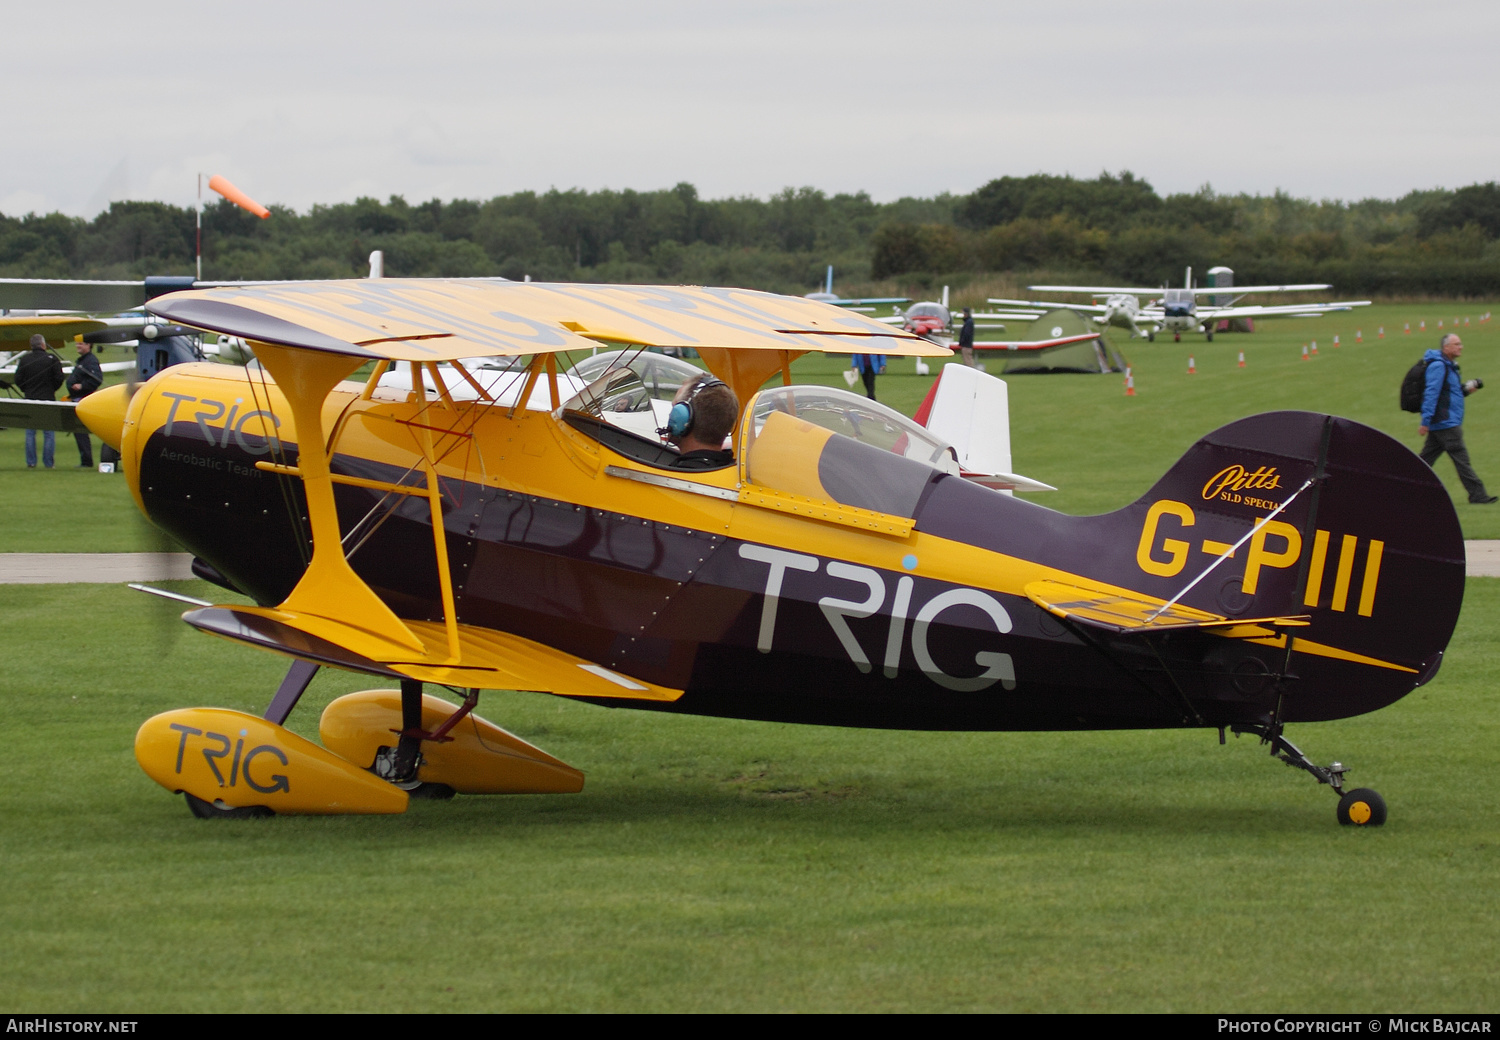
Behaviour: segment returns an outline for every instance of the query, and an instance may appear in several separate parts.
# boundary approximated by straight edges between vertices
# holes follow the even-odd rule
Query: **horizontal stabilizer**
[[[1038,581],[1027,584],[1024,590],[1029,599],[1055,616],[1119,634],[1136,634],[1197,628],[1236,638],[1266,637],[1275,633],[1266,627],[1304,626],[1308,623],[1306,617],[1288,617],[1236,619],[1199,610],[1141,594],[1052,581]]]

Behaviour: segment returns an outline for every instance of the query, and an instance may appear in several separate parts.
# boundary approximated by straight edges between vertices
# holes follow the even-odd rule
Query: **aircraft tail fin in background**
[[[999,490],[1045,491],[1055,487],[1012,473],[1007,385],[1001,380],[961,364],[949,363],[943,369],[915,416],[916,421],[953,446],[962,472],[966,478]]]

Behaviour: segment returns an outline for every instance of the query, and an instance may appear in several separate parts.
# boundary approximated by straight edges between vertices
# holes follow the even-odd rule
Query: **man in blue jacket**
[[[1463,381],[1457,363],[1464,347],[1458,334],[1448,334],[1442,339],[1439,349],[1427,351],[1423,358],[1428,362],[1419,433],[1427,438],[1420,456],[1430,467],[1444,451],[1450,456],[1472,504],[1493,504],[1500,498],[1489,494],[1471,465],[1461,430],[1466,396],[1483,385],[1479,380]]]

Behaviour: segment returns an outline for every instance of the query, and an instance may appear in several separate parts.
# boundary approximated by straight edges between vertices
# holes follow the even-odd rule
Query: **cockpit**
[[[1166,317],[1190,317],[1195,311],[1195,297],[1193,291],[1188,289],[1168,289],[1164,291],[1163,308]]]
[[[728,469],[729,484],[768,491],[778,498],[830,503],[911,519],[931,481],[944,474],[961,475],[955,449],[910,419],[888,407],[842,389],[818,386],[781,386],[760,390],[744,409],[731,442],[737,465]],[[654,426],[637,431],[619,421],[623,417],[638,416],[637,424],[655,423],[656,405],[667,404],[683,379],[701,374],[701,370],[671,357],[637,354],[633,356],[591,359],[591,371],[603,370],[561,410],[561,419],[570,427],[630,459],[653,468],[672,469],[677,454],[656,436]]]
[[[907,320],[923,319],[929,321],[933,321],[944,326],[950,324],[951,316],[948,308],[938,303],[932,302],[918,302],[909,307],[904,315]]]
[[[923,493],[936,475],[961,473],[953,448],[908,418],[883,405],[838,388],[795,386],[763,389],[751,401],[742,418],[739,436],[746,483],[801,498],[831,502],[913,519]]]

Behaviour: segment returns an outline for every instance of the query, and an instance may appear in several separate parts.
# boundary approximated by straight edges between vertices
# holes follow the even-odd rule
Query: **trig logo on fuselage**
[[[263,783],[252,776],[251,768],[254,760],[261,755],[272,755],[284,768],[290,763],[287,755],[273,744],[262,744],[245,751],[244,730],[237,741],[230,736],[173,722],[169,727],[181,733],[176,759],[176,773],[181,775],[190,737],[202,738],[201,754],[220,787],[237,787],[240,780],[256,791],[265,794],[290,791],[289,777],[283,773],[272,773],[263,778],[269,782]],[[227,766],[228,777],[220,767],[223,759],[230,757],[232,749],[232,760]]]
[[[986,613],[1000,635],[1011,632],[1012,621],[1004,607],[991,594],[968,587],[948,588],[912,612],[913,578],[904,574],[897,579],[883,654],[883,676],[893,679],[898,674],[903,645],[907,640],[907,619],[913,618],[908,642],[920,670],[937,685],[959,692],[977,692],[999,683],[1006,690],[1016,689],[1014,666],[1010,654],[982,650],[974,653],[974,662],[983,669],[977,676],[957,676],[944,672],[934,659],[929,644],[929,628],[942,612],[964,604]],[[872,671],[871,659],[852,631],[847,618],[871,618],[885,604],[888,590],[886,578],[878,570],[832,559],[826,565],[826,575],[843,588],[835,587],[829,591],[859,590],[854,598],[827,595],[816,601],[851,662],[863,673]],[[741,558],[769,565],[757,643],[760,653],[771,653],[783,581],[788,570],[817,573],[823,565],[819,557],[745,542],[738,549]]]
[[[190,419],[194,421],[207,445],[224,448],[232,441],[243,451],[252,455],[264,455],[279,447],[277,439],[280,420],[272,411],[256,409],[241,412],[243,398],[236,398],[232,403],[162,390],[160,397],[173,400],[161,429],[166,437],[173,437],[175,423]],[[179,415],[180,406],[195,402],[200,406],[186,416]],[[224,424],[219,427],[209,425],[222,419]]]

